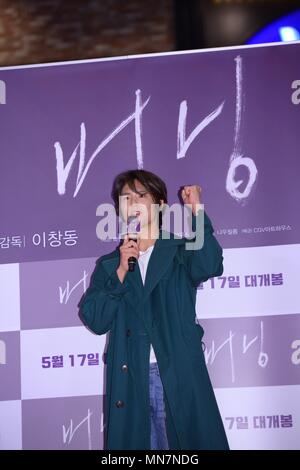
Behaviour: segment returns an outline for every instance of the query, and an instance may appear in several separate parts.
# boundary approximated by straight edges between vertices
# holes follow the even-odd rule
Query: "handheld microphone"
[[[127,233],[129,237],[129,240],[137,241],[139,230],[140,232],[140,224],[138,218],[135,216],[129,216],[128,218],[128,222]],[[130,256],[128,260],[128,269],[129,273],[134,271],[137,260],[134,256]]]

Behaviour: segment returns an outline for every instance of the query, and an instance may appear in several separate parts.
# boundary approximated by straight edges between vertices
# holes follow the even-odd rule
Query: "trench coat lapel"
[[[126,282],[131,285],[134,295],[127,296],[127,300],[139,311],[140,304],[145,302],[157,284],[168,269],[177,251],[177,246],[185,242],[186,240],[166,231],[160,230],[159,237],[155,242],[153,250],[149,260],[145,282],[145,286],[143,283],[138,263],[137,263],[133,272],[128,272],[126,275]],[[105,268],[109,274],[116,270],[119,264],[120,257],[119,250],[116,249],[113,256],[103,261]]]
[[[177,249],[177,245],[168,240],[164,240],[158,239],[156,242],[148,264],[146,275],[143,297],[143,301],[146,301],[149,296],[157,284],[167,271],[176,253]]]

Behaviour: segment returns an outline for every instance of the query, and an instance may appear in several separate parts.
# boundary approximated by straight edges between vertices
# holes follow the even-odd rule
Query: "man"
[[[161,227],[161,216],[164,205],[167,201],[167,189],[165,184],[156,174],[143,170],[129,170],[117,176],[113,182],[112,196],[117,214],[125,219],[132,215],[138,216],[140,223],[139,236],[135,242],[126,236],[119,248],[97,260],[91,283],[80,304],[82,317],[90,329],[99,335],[110,332],[107,353],[107,372],[105,408],[105,447],[110,450],[167,449],[174,450],[229,449],[222,421],[206,367],[202,346],[203,328],[194,321],[197,286],[211,277],[220,276],[223,271],[222,249],[215,238],[210,220],[199,208],[201,188],[196,185],[183,187],[181,194],[184,204],[190,204],[192,211],[192,226],[194,231],[198,221],[204,214],[204,242],[201,249],[186,250],[187,239],[176,237],[172,233],[168,239]],[[128,260],[132,257],[138,260],[133,272],[128,271]],[[152,209],[155,204],[160,208],[160,218]]]

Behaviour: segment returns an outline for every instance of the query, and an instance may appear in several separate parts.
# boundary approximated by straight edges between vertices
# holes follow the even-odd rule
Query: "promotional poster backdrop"
[[[117,241],[99,241],[95,230],[101,218],[98,206],[109,203],[113,177],[126,169],[143,168],[158,174],[167,184],[170,205],[178,201],[178,189],[185,184],[201,184],[205,208],[213,223],[216,236],[224,249],[224,271],[223,276],[209,280],[198,288],[196,310],[198,320],[204,328],[205,357],[231,449],[300,449],[300,298],[299,294],[300,222],[299,212],[300,180],[300,67],[299,63],[300,43],[255,46],[62,63],[0,68],[0,449],[103,449],[104,354],[108,338],[91,333],[79,320],[77,304],[86,289],[97,258],[115,248]]]

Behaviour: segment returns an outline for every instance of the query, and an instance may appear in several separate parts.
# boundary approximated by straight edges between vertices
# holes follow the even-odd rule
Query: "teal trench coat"
[[[222,249],[213,234],[213,228],[208,217],[204,212],[204,244],[200,250],[185,250],[186,239],[172,234],[170,239],[165,239],[161,229],[148,264],[145,286],[142,281],[138,264],[133,272],[128,272],[122,284],[116,273],[120,259],[119,248],[99,258],[92,276],[90,285],[79,304],[81,317],[86,325],[95,333],[100,335],[110,332],[106,358],[107,364],[105,412],[105,448],[112,450],[127,450],[150,449],[149,361],[150,343],[154,348],[164,389],[167,433],[170,450],[229,449],[223,425],[207,370],[202,346],[203,328],[194,321],[197,286],[209,278],[222,275],[223,269]],[[192,215],[192,226],[195,231],[196,216]]]

